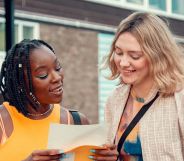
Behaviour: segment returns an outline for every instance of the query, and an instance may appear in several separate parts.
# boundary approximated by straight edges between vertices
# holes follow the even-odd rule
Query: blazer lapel
[[[113,138],[114,140],[118,129],[122,114],[124,110],[124,108],[126,104],[129,94],[130,90],[130,86],[128,85],[122,85],[121,87],[116,90],[118,90],[114,98],[115,98],[114,105],[114,110],[113,114],[114,112],[113,121],[113,125],[112,129],[113,127],[112,133],[113,131]]]

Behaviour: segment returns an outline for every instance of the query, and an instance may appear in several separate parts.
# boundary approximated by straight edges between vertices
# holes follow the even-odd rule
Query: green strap
[[[71,114],[73,118],[75,126],[76,125],[81,125],[81,119],[79,114],[78,111],[70,111],[69,109],[69,111]]]

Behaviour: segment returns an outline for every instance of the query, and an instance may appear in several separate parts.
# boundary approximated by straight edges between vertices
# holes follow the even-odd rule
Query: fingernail
[[[92,156],[88,156],[89,159],[94,159],[94,157]]]
[[[67,158],[67,156],[64,152],[62,155],[62,159]]]
[[[97,151],[93,149],[90,150],[91,153],[95,153]]]

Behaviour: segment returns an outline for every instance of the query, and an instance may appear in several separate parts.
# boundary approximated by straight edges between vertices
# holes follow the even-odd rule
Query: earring
[[[31,91],[30,94],[30,95],[34,102],[39,106],[40,105],[40,101],[39,103],[38,100],[36,98],[32,93]]]
[[[18,91],[18,93],[22,93],[22,88],[19,88]]]

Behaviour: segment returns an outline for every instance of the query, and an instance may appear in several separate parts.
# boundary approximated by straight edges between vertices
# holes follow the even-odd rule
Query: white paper
[[[107,139],[107,133],[108,127],[107,129],[107,124],[103,123],[104,124],[83,125],[73,125],[57,124],[55,123],[50,125],[48,141],[48,148],[51,149],[60,149],[62,154],[62,152],[64,152],[68,151],[77,147],[86,145],[97,146],[101,146],[106,143]]]

